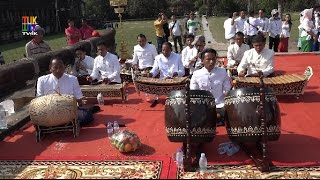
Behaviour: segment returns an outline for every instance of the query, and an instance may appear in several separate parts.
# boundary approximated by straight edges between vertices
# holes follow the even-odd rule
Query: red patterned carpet
[[[160,103],[154,108],[150,108],[149,103],[145,101],[145,97],[142,92],[139,97],[132,86],[129,89],[129,101],[122,104],[120,99],[106,99],[107,104],[102,109],[102,111],[95,115],[95,121],[88,127],[81,128],[80,137],[74,138],[70,133],[46,135],[40,143],[36,143],[34,128],[30,124],[6,139],[0,143],[0,159],[5,160],[31,160],[35,159],[48,160],[64,160],[68,159],[77,160],[142,160],[151,159],[163,162],[159,178],[177,178],[177,170],[170,158],[182,144],[169,142],[165,134],[164,119],[164,105],[165,97],[160,97]],[[288,165],[293,166],[316,165],[320,165],[320,158],[319,154],[320,144],[320,123],[318,106],[320,108],[320,89],[319,87],[320,57],[316,55],[291,55],[287,56],[277,56],[275,65],[277,71],[284,73],[303,73],[307,66],[313,67],[314,74],[309,83],[304,95],[297,99],[293,97],[278,97],[280,105],[282,122],[281,126],[282,134],[279,141],[269,143],[269,149],[270,157],[275,165]],[[112,147],[106,136],[105,122],[114,121],[115,120],[126,123],[126,128],[135,131],[141,139],[142,147],[133,153],[127,154],[121,153]],[[221,155],[217,154],[217,148],[220,143],[228,141],[225,128],[220,126],[217,130],[217,135],[213,142],[205,145],[204,150],[208,157],[209,164],[228,164],[233,165],[252,164],[251,160],[241,151],[233,156]]]

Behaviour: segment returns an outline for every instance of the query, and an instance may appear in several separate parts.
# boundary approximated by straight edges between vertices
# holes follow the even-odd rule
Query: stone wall
[[[34,82],[39,76],[44,75],[49,73],[49,66],[51,59],[55,56],[60,56],[66,65],[74,63],[75,57],[75,49],[80,46],[82,46],[86,49],[87,55],[96,56],[96,44],[99,40],[103,40],[111,44],[115,45],[115,30],[112,29],[101,33],[101,37],[94,37],[84,41],[79,42],[79,43],[56,50],[35,56],[31,58],[24,58],[13,63],[11,63],[0,66],[0,100],[4,100],[8,96],[13,93],[28,86],[28,82]]]

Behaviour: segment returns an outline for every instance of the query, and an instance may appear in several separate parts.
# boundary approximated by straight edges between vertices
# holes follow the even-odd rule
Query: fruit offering
[[[121,152],[133,152],[137,150],[140,147],[141,143],[139,138],[134,132],[127,130],[120,130],[118,133],[114,134],[110,137],[111,144],[117,149]]]

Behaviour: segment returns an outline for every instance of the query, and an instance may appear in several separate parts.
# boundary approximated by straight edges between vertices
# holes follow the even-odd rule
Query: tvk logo
[[[37,16],[22,16],[22,34],[24,35],[33,36],[38,35],[36,31],[37,20]]]

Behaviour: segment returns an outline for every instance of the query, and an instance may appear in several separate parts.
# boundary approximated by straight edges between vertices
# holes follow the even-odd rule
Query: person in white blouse
[[[266,48],[265,49],[266,39],[262,34],[260,34],[253,37],[252,42],[254,48],[251,49],[245,52],[243,57],[238,67],[237,66],[238,76],[241,77],[247,76],[254,77],[258,77],[262,75],[262,73],[264,77],[266,77],[273,74],[274,70],[274,53],[275,52],[270,49]]]
[[[237,32],[235,36],[235,43],[230,45],[228,48],[227,55],[228,62],[227,64],[228,72],[229,76],[237,75],[237,71],[235,70],[233,71],[232,69],[236,69],[242,59],[245,52],[246,51],[250,49],[249,45],[245,44],[244,43],[244,34],[241,32]]]
[[[202,68],[202,66],[203,66],[200,58],[200,54],[204,49],[206,44],[205,41],[205,37],[201,35],[197,35],[192,43],[192,46],[194,46],[194,50],[193,48],[189,55],[188,60],[183,62],[185,67],[189,69],[189,74],[192,75],[195,70]]]
[[[76,59],[74,65],[74,66],[76,73],[77,71],[76,76],[82,76],[91,74],[93,69],[94,63],[94,58],[93,58],[90,56],[86,55],[86,52],[84,48],[80,46],[81,47],[76,48],[75,52],[76,56]]]
[[[170,34],[174,42],[174,44],[175,52],[178,53],[178,49],[177,44],[179,44],[180,50],[180,52],[179,50],[180,54],[183,48],[182,39],[182,34],[183,34],[182,30],[182,26],[179,20],[176,19],[176,15],[173,15],[171,16],[172,22],[169,23]]]
[[[246,21],[244,25],[244,30],[243,32],[246,38],[246,44],[250,46],[251,49],[252,47],[252,40],[253,36],[257,35],[259,32],[260,21],[256,18],[254,16],[254,11],[250,11],[249,13],[249,17]]]
[[[147,70],[151,70],[154,63],[154,60],[157,55],[158,55],[156,47],[152,44],[147,43],[147,40],[145,35],[144,34],[140,34],[137,36],[137,40],[138,44],[134,46],[133,54],[133,58],[131,62],[133,65],[134,69],[138,69],[141,71]]]
[[[45,75],[38,78],[36,92],[36,96],[38,97],[46,95],[51,94],[59,93],[65,95],[71,95],[75,97],[80,104],[82,103],[81,101],[83,97],[83,95],[81,91],[80,86],[76,77],[72,75],[67,74],[63,73],[65,72],[65,66],[62,60],[58,57],[54,57],[51,61],[49,67],[51,74]]]
[[[100,40],[97,44],[97,50],[99,55],[95,58],[93,70],[90,76],[87,76],[87,79],[90,83],[92,80],[96,80],[101,81],[106,84],[119,84],[121,83],[120,72],[120,64],[118,60],[117,56],[109,52],[108,51],[109,45],[105,42]]]
[[[192,45],[192,44],[194,40],[194,35],[192,34],[188,34],[186,37],[186,42],[187,46],[183,49],[181,54],[182,58],[182,61],[185,68],[185,75],[190,75],[190,68],[191,59],[197,56],[198,51],[194,45]]]
[[[272,17],[269,20],[269,49],[273,49],[276,52],[278,52],[278,48],[280,37],[280,36],[282,29],[282,22],[280,16],[279,18],[279,13],[277,9],[273,9],[271,13]]]
[[[280,40],[278,48],[278,52],[288,52],[288,43],[290,35],[292,24],[291,20],[291,16],[290,14],[286,14],[285,17],[284,21],[282,23],[282,31],[280,35]]]
[[[246,12],[245,10],[241,10],[239,13],[239,17],[235,19],[235,22],[236,32],[244,32],[244,25],[247,19],[246,16]]]
[[[265,37],[268,32],[269,23],[269,19],[266,17],[265,16],[265,10],[263,9],[259,9],[258,14],[258,18],[257,18],[259,22],[259,27],[258,25],[259,31],[260,32],[261,32]]]
[[[226,94],[231,88],[230,78],[227,74],[225,68],[215,67],[216,61],[217,53],[214,49],[208,48],[201,52],[201,58],[204,66],[201,70],[196,70],[193,75],[190,82],[190,90],[205,90],[211,92],[214,97],[217,110],[217,119],[218,117],[217,125],[219,126],[224,125],[224,98]]]
[[[224,21],[224,27],[223,25],[225,32],[225,39],[231,44],[235,43],[234,42],[234,37],[236,32],[235,21],[237,14],[237,12],[235,12],[230,14],[228,19]]]
[[[172,47],[171,43],[167,42],[164,42],[162,46],[162,54],[159,54],[155,59],[153,67],[150,72],[149,77],[153,77],[154,78],[158,76],[160,73],[160,79],[168,79],[176,77],[180,77],[184,76],[185,73],[183,64],[180,55],[173,52],[172,51]],[[158,102],[158,97],[156,96],[152,104],[151,103],[151,107],[154,107]]]

